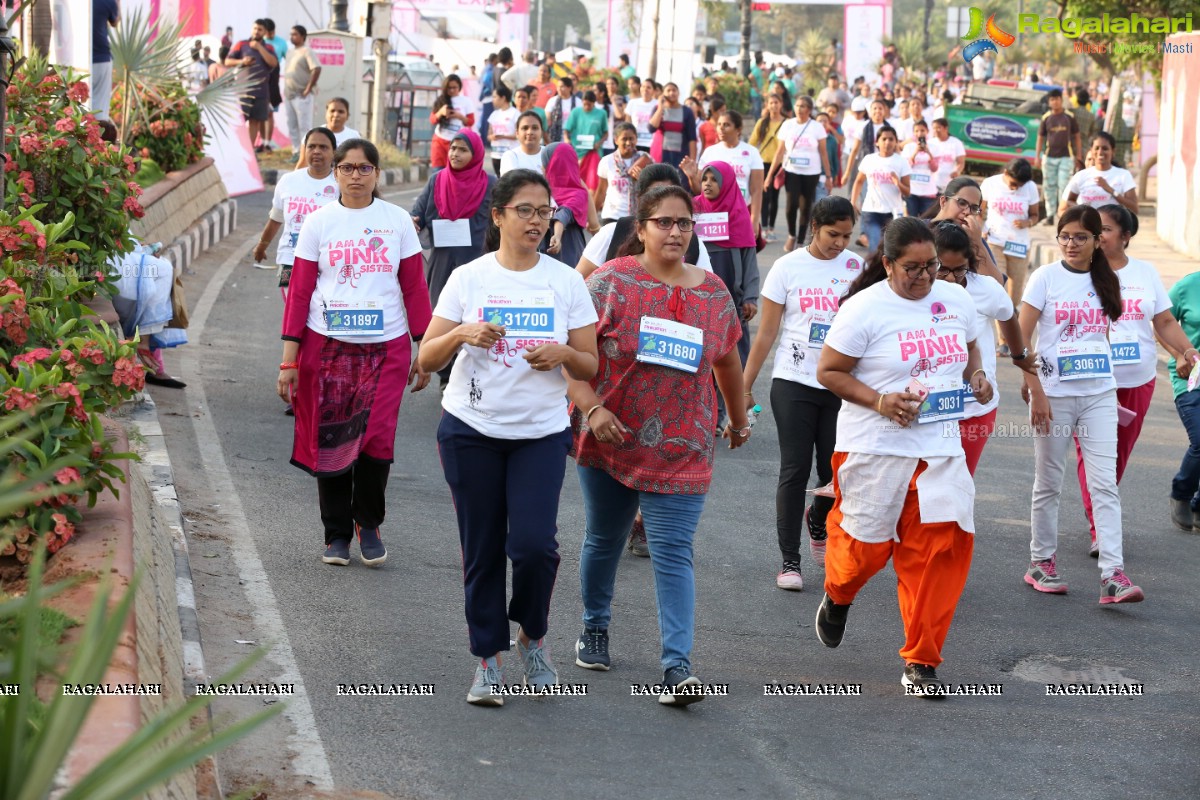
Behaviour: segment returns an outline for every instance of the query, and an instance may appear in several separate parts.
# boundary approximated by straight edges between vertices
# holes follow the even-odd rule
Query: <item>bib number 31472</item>
[[[637,358],[639,362],[658,365],[695,374],[698,370],[703,352],[703,333],[701,329],[670,320],[646,316],[642,316],[640,325]]]

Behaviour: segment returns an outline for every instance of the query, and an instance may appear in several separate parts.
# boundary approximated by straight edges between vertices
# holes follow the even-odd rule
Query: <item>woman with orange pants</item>
[[[939,267],[932,232],[921,220],[905,217],[890,222],[868,266],[852,284],[828,332],[817,368],[817,381],[842,399],[832,466],[835,500],[827,521],[825,593],[816,616],[817,637],[829,648],[841,644],[849,608],[861,587],[891,559],[898,578],[899,605],[907,639],[899,652],[906,664],[901,681],[908,693],[940,698],[944,688],[936,675],[943,645],[969,571],[973,550],[973,488],[957,426],[963,415],[963,384],[968,382],[977,402],[987,403],[994,392],[983,371],[975,342],[979,326],[975,304],[964,288],[936,278]]]

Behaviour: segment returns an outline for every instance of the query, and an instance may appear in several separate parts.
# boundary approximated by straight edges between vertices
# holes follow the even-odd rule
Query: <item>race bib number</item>
[[[819,349],[823,347],[826,337],[832,323],[821,319],[814,318],[809,324],[808,347],[814,349]]]
[[[921,404],[918,419],[919,424],[962,419],[964,415],[963,382],[959,376],[950,376],[926,382],[930,393]]]
[[[553,290],[518,293],[489,293],[481,309],[481,321],[505,327],[505,338],[553,338],[555,329],[555,311]]]
[[[703,333],[701,329],[670,320],[646,316],[642,316],[640,325],[637,361],[645,363],[654,364],[691,373],[697,373],[703,352]]]
[[[1138,364],[1140,360],[1140,343],[1135,330],[1121,330],[1114,326],[1110,336],[1110,345],[1113,365],[1125,365]]]
[[[910,174],[911,182],[915,183],[926,184],[930,183],[931,174],[914,172]]]
[[[354,303],[347,301],[326,301],[324,313],[327,331],[330,336],[370,336],[382,334],[384,327],[384,312],[381,304],[371,300]]]
[[[675,131],[673,132],[664,132],[663,139],[663,148],[665,151],[678,152],[683,150],[683,132]]]
[[[472,245],[469,219],[452,220],[436,219],[431,221],[434,246],[439,248],[446,247],[468,247]]]
[[[695,229],[698,238],[702,241],[722,241],[729,238],[728,219],[728,212],[716,212],[712,213],[703,213],[694,215]]]
[[[1060,380],[1079,380],[1111,377],[1112,371],[1109,344],[1100,342],[1071,345],[1060,344],[1057,349],[1057,361]]]
[[[1010,256],[1021,258],[1025,257],[1028,251],[1028,245],[1016,242],[1010,241],[1005,243],[1003,250],[1003,255]]]
[[[794,156],[789,156],[789,163],[796,168],[807,168],[810,163],[810,158],[807,156]]]
[[[590,134],[586,135],[580,134],[577,138],[579,148],[585,150],[592,150],[595,144],[595,136]]]

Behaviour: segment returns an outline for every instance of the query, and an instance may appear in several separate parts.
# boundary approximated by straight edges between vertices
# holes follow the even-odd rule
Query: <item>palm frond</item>
[[[239,100],[248,94],[250,80],[249,71],[237,69],[228,71],[206,86],[194,97],[201,110],[202,117],[206,130],[225,134],[228,121],[235,118],[239,111]]]

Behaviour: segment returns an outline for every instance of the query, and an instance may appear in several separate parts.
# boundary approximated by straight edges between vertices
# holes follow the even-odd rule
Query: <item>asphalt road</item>
[[[613,671],[599,674],[575,668],[571,653],[581,614],[577,573],[583,518],[578,482],[569,468],[559,519],[562,560],[548,639],[563,682],[588,684],[587,697],[509,700],[503,709],[479,709],[464,702],[475,664],[467,650],[456,523],[436,452],[435,431],[440,410],[435,388],[404,398],[384,529],[390,560],[380,568],[325,566],[314,479],[289,465],[292,423],[275,394],[281,303],[273,272],[251,269],[247,250],[262,228],[269,197],[239,197],[239,230],[200,260],[186,284],[201,330],[166,362],[190,384],[184,392],[153,388],[168,441],[188,528],[207,662],[214,677],[252,648],[237,639],[275,646],[251,678],[299,683],[287,715],[220,757],[226,788],[264,787],[275,798],[307,795],[472,798],[480,796],[672,798],[1009,797],[1196,797],[1200,791],[1197,615],[1200,538],[1170,527],[1166,493],[1186,441],[1164,377],[1122,486],[1127,573],[1147,591],[1146,603],[1125,607],[1098,606],[1099,572],[1087,553],[1086,527],[1073,480],[1065,493],[1059,566],[1072,588],[1066,596],[1038,595],[1021,582],[1028,558],[1032,444],[1028,439],[992,439],[977,473],[976,556],[939,673],[953,684],[1002,684],[1002,696],[965,696],[938,703],[904,696],[900,685],[902,632],[890,567],[865,588],[851,611],[846,641],[835,651],[819,645],[812,628],[824,573],[806,559],[802,594],[777,590],[773,495],[779,457],[773,419],[765,412],[748,447],[721,454],[696,542],[697,620],[694,665],[701,679],[730,689],[686,710],[663,708],[652,698],[630,696],[630,685],[661,678],[650,561],[623,557],[611,624]],[[1143,684],[1143,697],[1048,697],[1047,682]],[[338,683],[435,684],[432,697],[337,697]],[[764,696],[764,683],[862,684],[858,697]],[[1023,421],[1015,368],[1002,368],[1000,424]],[[261,708],[260,699],[221,700],[220,720]],[[404,206],[416,195],[410,190],[394,196]],[[774,244],[762,263],[780,255]]]

